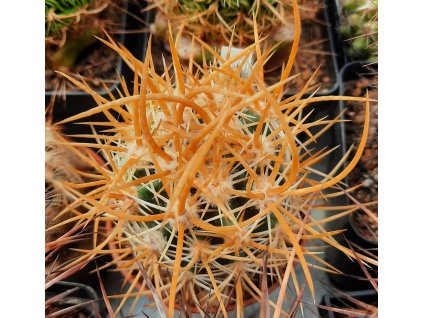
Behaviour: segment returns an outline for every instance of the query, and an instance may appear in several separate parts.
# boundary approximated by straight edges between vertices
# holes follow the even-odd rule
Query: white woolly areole
[[[268,180],[270,179],[266,178],[262,180],[260,180],[262,184],[260,188],[255,182],[253,185],[253,191],[258,192],[260,192],[264,194],[264,198],[262,199],[258,199],[254,200],[251,202],[251,206],[254,206],[261,210],[265,209],[268,205],[270,203],[276,203],[278,198],[278,196],[269,196],[267,195],[267,191],[275,186],[273,182],[272,182]]]
[[[144,144],[140,146],[137,145],[135,141],[134,141],[127,144],[126,147],[128,151],[127,154],[129,158],[140,158],[144,157],[148,154],[148,150],[146,146]]]
[[[227,202],[231,199],[232,195],[226,190],[231,189],[233,189],[233,181],[230,175],[226,179],[220,180],[214,180],[209,183],[207,187],[207,188],[211,193],[213,196],[219,198],[223,202]],[[215,203],[210,201],[210,199],[206,194],[202,194],[202,196],[205,201],[206,202],[210,202],[213,206],[217,206],[216,205]]]
[[[175,227],[180,223],[184,224],[186,228],[192,228],[193,225],[190,221],[191,218],[197,218],[199,210],[198,207],[195,202],[191,205],[188,197],[185,203],[185,210],[183,214],[182,215],[178,215],[178,217],[171,219],[169,219],[169,224],[173,227]],[[178,206],[179,204],[179,200],[175,202],[175,203],[172,210],[173,210],[174,215],[176,215],[175,210]]]
[[[201,54],[201,48],[199,44],[195,42],[193,43],[191,39],[187,38],[188,37],[181,36],[179,40],[179,41],[177,49],[179,57],[182,59],[188,60],[190,57],[192,53],[194,57],[200,56]]]
[[[288,25],[283,25],[277,29],[273,36],[273,40],[279,42],[285,41],[289,42],[293,41],[293,40],[295,36],[295,28],[294,24],[286,24]]]
[[[164,249],[166,245],[166,242],[163,236],[162,232],[157,230],[158,231],[151,231],[147,232],[141,237],[140,241],[151,250],[157,251],[157,252],[161,253]]]
[[[166,170],[172,171],[176,171],[178,167],[178,163],[177,156],[176,152],[170,147],[163,147],[163,149],[172,159],[169,161],[166,160],[159,156],[156,156],[157,161],[160,166],[161,169]]]
[[[269,164],[270,162],[269,155],[275,154],[275,148],[276,147],[272,146],[272,141],[267,138],[263,135],[260,136],[260,141],[261,147],[260,149],[256,148],[253,143],[253,139],[251,139],[250,144],[244,149],[245,153],[250,157],[252,158],[246,160],[250,165],[254,165],[258,163],[258,162],[262,162],[265,164]]]

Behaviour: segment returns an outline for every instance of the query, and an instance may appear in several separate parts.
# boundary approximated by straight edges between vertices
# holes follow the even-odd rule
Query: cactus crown
[[[153,287],[153,293],[169,307],[168,316],[173,317],[175,303],[183,302],[198,308],[214,308],[226,315],[226,304],[235,303],[239,311],[244,310],[244,301],[249,298],[260,299],[262,293],[256,286],[261,280],[269,285],[290,273],[295,259],[302,267],[309,287],[313,292],[313,284],[306,256],[323,261],[298,243],[303,239],[322,239],[329,244],[341,248],[331,236],[340,232],[326,232],[320,227],[315,227],[309,213],[318,200],[325,198],[323,190],[333,188],[353,167],[362,153],[368,129],[368,116],[362,138],[352,162],[336,175],[336,169],[328,175],[316,171],[315,165],[333,150],[327,149],[312,153],[309,148],[316,139],[340,120],[336,118],[307,122],[306,110],[319,101],[343,99],[339,97],[302,97],[305,93],[316,89],[307,85],[293,97],[285,98],[283,93],[292,63],[288,63],[279,83],[266,87],[263,78],[263,66],[271,50],[261,51],[259,40],[227,61],[209,46],[197,39],[214,58],[213,65],[198,65],[191,56],[187,69],[181,66],[176,50],[182,28],[174,41],[170,32],[169,43],[173,59],[174,77],[170,77],[167,68],[162,76],[155,73],[150,42],[144,62],[137,60],[128,50],[112,41],[105,43],[120,54],[134,72],[134,87],[131,93],[123,79],[121,97],[108,100],[92,91],[87,85],[65,75],[70,81],[93,96],[99,106],[62,122],[78,120],[103,111],[109,119],[110,129],[92,135],[99,141],[91,147],[100,148],[108,166],[99,172],[105,177],[102,185],[95,193],[80,195],[93,208],[79,216],[82,220],[93,219],[107,222],[109,229],[106,240],[100,241],[96,234],[97,247],[83,257],[93,256],[108,243],[113,243],[114,263],[133,280],[117,311],[121,308],[129,295],[143,295],[146,283]],[[243,65],[252,51],[258,56],[249,75],[241,76]],[[110,110],[119,112],[120,121],[111,116]],[[139,292],[133,293],[134,286],[140,281]],[[343,98],[363,102],[366,98]],[[367,257],[360,255],[363,260],[371,262]],[[343,193],[333,192],[332,197]],[[355,255],[343,248],[351,256]]]

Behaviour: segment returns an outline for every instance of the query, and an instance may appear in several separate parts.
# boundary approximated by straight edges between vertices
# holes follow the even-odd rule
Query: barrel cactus
[[[330,191],[329,197],[343,195],[335,187],[351,170],[361,155],[366,139],[369,123],[368,114],[369,100],[361,97],[302,97],[316,88],[307,86],[290,98],[284,98],[284,85],[290,80],[289,73],[293,63],[288,63],[278,83],[267,87],[263,79],[263,66],[271,50],[262,51],[258,41],[227,61],[209,46],[203,46],[215,59],[210,67],[206,64],[195,72],[192,65],[182,68],[176,49],[182,29],[174,40],[169,32],[169,45],[172,53],[174,77],[170,76],[166,67],[164,74],[156,74],[152,60],[150,41],[144,62],[138,60],[126,49],[110,40],[104,42],[119,53],[134,72],[133,91],[121,79],[121,96],[109,100],[95,93],[84,83],[65,75],[72,83],[93,96],[99,106],[67,119],[62,122],[79,121],[90,115],[103,112],[109,119],[107,130],[94,132],[92,136],[98,142],[84,146],[100,149],[108,165],[100,168],[105,180],[96,191],[80,197],[92,208],[79,216],[81,220],[102,222],[108,230],[106,236],[97,236],[95,248],[86,251],[82,258],[111,253],[115,264],[131,284],[116,311],[120,310],[128,298],[151,294],[165,306],[169,317],[173,317],[175,308],[184,304],[198,311],[211,310],[227,316],[227,308],[232,307],[241,315],[248,299],[260,300],[263,294],[260,284],[267,287],[279,283],[285,291],[284,279],[290,275],[294,263],[300,263],[309,287],[313,293],[313,281],[309,268],[310,258],[326,264],[316,253],[300,243],[305,240],[322,240],[354,257],[352,252],[338,244],[333,236],[340,231],[327,232],[321,227],[328,219],[315,223],[309,212]],[[339,122],[339,118],[308,121],[308,110],[318,102],[344,99],[366,104],[366,117],[363,136],[350,164],[337,173],[335,168],[329,175],[317,171],[315,165],[327,156],[333,149],[310,152],[313,142],[329,128]],[[257,59],[247,74],[242,74],[243,65],[252,51],[257,52]],[[363,261],[371,263],[376,261],[359,254]],[[269,304],[281,311],[280,302]],[[351,206],[337,208],[347,213]],[[119,120],[114,118],[111,111],[119,113]],[[295,57],[295,45],[291,57]]]

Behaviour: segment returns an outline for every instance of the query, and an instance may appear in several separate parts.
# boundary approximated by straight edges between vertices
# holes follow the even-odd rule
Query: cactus
[[[50,124],[52,119],[48,119],[45,126],[45,271],[46,289],[61,280],[65,280],[79,271],[79,277],[89,278],[81,270],[88,265],[92,269],[94,264],[90,263],[91,259],[79,261],[80,252],[75,251],[76,248],[83,249],[91,248],[93,244],[92,235],[94,224],[85,224],[78,218],[73,217],[86,211],[86,202],[79,200],[83,193],[88,193],[96,183],[99,177],[95,173],[98,164],[91,152],[77,147],[64,137],[59,126]],[[59,225],[63,222],[67,223],[63,225]]]
[[[89,0],[77,0],[73,1],[57,0],[45,0],[45,31],[47,36],[54,34],[59,34],[62,29],[72,24],[77,22],[80,18],[82,14],[82,9],[86,8],[91,1]]]
[[[368,59],[372,61],[377,61],[378,44],[378,22],[377,20],[378,4],[377,0],[344,0],[342,4],[343,14],[340,29],[341,36],[346,40],[349,46],[347,49],[347,53],[353,58],[364,59]]]
[[[47,63],[54,69],[67,69],[71,68],[82,51],[94,43],[96,39],[94,36],[99,34],[102,26],[96,17],[107,8],[109,4],[109,0],[74,0],[70,1],[60,0],[45,0],[45,28],[46,46],[53,52],[47,55]]]
[[[45,219],[47,228],[54,224],[58,223],[65,218],[56,219],[57,214],[66,206],[71,202],[71,195],[67,190],[64,184],[66,182],[83,183],[83,180],[75,168],[80,165],[78,159],[66,145],[59,129],[47,122],[45,126],[45,205],[46,215]],[[50,232],[46,232],[46,241],[48,242],[57,235]]]
[[[290,43],[293,39],[292,9],[288,5],[291,1],[283,0],[203,0],[199,1],[181,0],[150,0],[152,7],[158,8],[151,29],[158,37],[166,38],[168,20],[172,24],[172,33],[177,33],[183,24],[186,31],[186,37],[190,38],[188,34],[191,33],[208,43],[217,47],[230,43],[232,38],[233,45],[242,47],[255,42],[254,27],[254,18],[257,24],[257,31],[260,36],[268,36],[267,41],[272,45],[277,42]],[[192,46],[191,41],[187,42],[182,40],[180,44],[186,50],[197,49],[197,56],[201,57],[200,45]],[[185,57],[187,55],[181,54],[181,58]]]
[[[100,168],[105,180],[95,193],[86,194],[81,197],[92,209],[77,217],[87,222],[93,219],[106,225],[109,229],[105,238],[96,237],[96,247],[85,252],[81,259],[92,257],[98,254],[111,253],[115,259],[113,263],[124,273],[131,283],[116,311],[120,310],[130,295],[137,298],[148,293],[157,296],[168,309],[168,317],[173,317],[175,305],[184,303],[199,310],[208,308],[227,316],[227,304],[231,304],[242,315],[246,299],[260,300],[262,293],[256,286],[261,282],[266,285],[281,283],[281,300],[285,291],[284,279],[290,275],[294,261],[300,264],[313,295],[314,291],[309,265],[311,258],[326,264],[318,255],[300,243],[304,240],[321,240],[353,257],[353,253],[338,244],[332,236],[341,231],[326,232],[321,225],[337,216],[315,223],[309,212],[314,207],[325,208],[318,200],[345,194],[335,187],[352,169],[361,156],[366,141],[369,124],[369,99],[360,97],[302,97],[316,88],[307,85],[290,99],[283,96],[284,86],[290,79],[289,75],[298,45],[299,31],[286,67],[278,83],[266,87],[263,66],[271,51],[261,50],[258,41],[226,61],[209,46],[199,42],[215,59],[210,67],[206,63],[194,73],[192,68],[193,54],[188,68],[182,68],[176,48],[183,30],[179,30],[175,43],[169,32],[169,44],[173,59],[174,77],[170,77],[167,68],[163,75],[156,74],[152,60],[150,39],[144,63],[138,60],[127,50],[110,39],[103,42],[118,52],[134,72],[134,87],[131,93],[122,78],[122,96],[108,100],[94,92],[84,83],[64,74],[72,83],[93,96],[99,106],[62,121],[68,123],[103,111],[109,119],[109,129],[92,133],[97,143],[83,145],[101,149],[109,168]],[[317,171],[314,166],[334,150],[326,149],[316,152],[309,151],[314,141],[329,128],[339,122],[339,117],[331,119],[323,118],[313,122],[307,121],[310,108],[319,101],[350,100],[365,104],[366,112],[363,135],[350,163],[337,173],[343,161],[329,174]],[[243,63],[253,51],[258,54],[250,74],[242,76]],[[358,253],[360,260],[373,264],[377,262]],[[348,214],[351,206],[336,208]],[[118,112],[120,121],[111,116],[111,110]],[[279,300],[277,305],[270,303],[278,311],[282,306]],[[295,24],[300,25],[297,7]]]

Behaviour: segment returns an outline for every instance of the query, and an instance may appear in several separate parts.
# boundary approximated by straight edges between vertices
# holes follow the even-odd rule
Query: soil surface
[[[320,84],[319,93],[324,93],[332,88],[335,84],[335,69],[327,35],[325,21],[317,17],[312,21],[308,20],[302,23],[302,32],[298,52],[290,75],[300,75],[286,85],[288,92],[296,92],[300,90],[310,78],[314,72],[320,65],[320,69],[309,85]],[[270,86],[279,80],[281,72],[281,66],[276,69],[266,73],[266,81]],[[287,61],[289,56],[290,46],[287,49],[285,61]]]
[[[321,86],[318,93],[323,93],[335,85],[335,68],[329,42],[327,31],[327,26],[323,16],[323,7],[322,0],[312,0],[308,1],[300,1],[300,13],[302,21],[302,30],[299,48],[291,75],[301,74],[285,86],[288,92],[296,92],[304,86],[316,69],[320,66],[319,71],[310,85],[319,83]],[[167,45],[163,42],[153,37],[152,54],[156,73],[162,75],[164,70],[162,56],[163,56],[167,66],[171,65],[172,59]],[[281,73],[281,64],[283,60],[279,59],[278,63],[269,63],[273,66],[269,66],[265,72],[265,81],[269,86],[277,82]],[[288,60],[291,45],[288,45],[285,52],[281,54]]]
[[[364,185],[350,194],[361,203],[373,202],[378,200],[378,104],[372,103],[370,107],[370,124],[368,140],[362,157],[356,167],[349,175],[349,186],[354,186],[360,184]],[[352,103],[346,103],[347,107],[346,118],[352,121],[346,123],[346,128],[347,148],[354,144],[353,152],[355,152],[362,134],[365,109],[362,104]],[[369,98],[377,99],[377,76],[369,78],[362,78],[355,82],[346,83],[348,88],[345,93],[346,96],[365,96],[367,89],[369,92]],[[371,241],[377,242],[378,232],[378,224],[369,215],[364,212],[358,212],[353,214],[353,220],[358,231],[366,238]],[[367,208],[377,215],[379,210],[376,203]]]
[[[69,69],[61,70],[77,79],[81,76],[94,90],[103,90],[102,81],[109,87],[113,86],[118,80],[116,71],[118,59],[118,54],[99,41],[95,41],[97,42],[84,50],[80,55],[73,66]],[[56,73],[57,69],[53,69],[49,64],[47,57],[52,55],[58,48],[53,45],[47,45],[47,41],[46,44],[45,91],[58,91],[59,93],[65,91],[79,91],[79,89],[73,85],[61,75]],[[118,36],[119,31],[124,29],[122,22],[124,11],[120,7],[124,5],[119,3],[118,7],[114,5],[110,5],[104,11],[99,14],[98,19],[101,20],[101,24],[107,26],[107,32],[114,38],[118,40]],[[106,34],[100,34],[99,38],[106,38]]]

